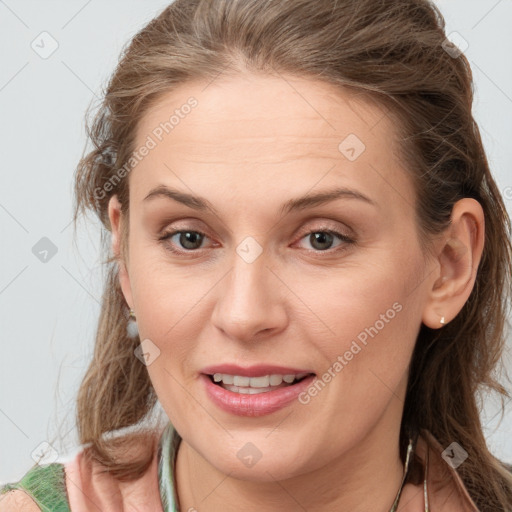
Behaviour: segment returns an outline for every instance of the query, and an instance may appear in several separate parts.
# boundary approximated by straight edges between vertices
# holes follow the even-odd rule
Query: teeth
[[[244,387],[240,387],[228,385],[225,385],[224,388],[230,391],[235,392],[242,394],[258,394],[270,391],[276,388],[267,387],[269,388],[262,388]]]
[[[281,375],[270,375],[270,385],[272,386],[276,386],[280,385],[283,381],[283,376]]]
[[[253,394],[258,391],[244,391],[241,389],[260,389],[279,386],[283,383],[290,384],[302,378],[308,374],[306,373],[281,375],[277,374],[268,375],[256,377],[251,377],[225,374],[215,373],[213,377],[214,382],[218,382],[224,385],[228,389],[226,386],[241,388],[239,392],[244,393],[249,393]]]
[[[242,376],[236,376],[236,374],[233,378],[234,382],[232,383],[236,386],[245,386],[243,387],[249,386],[250,380],[252,380],[248,377]]]
[[[254,377],[250,378],[249,383],[251,388],[264,388],[269,387],[270,383],[270,378],[267,374],[267,376],[258,377]]]
[[[234,377],[231,375],[222,375],[221,381],[222,380],[224,384],[233,384],[234,382]]]

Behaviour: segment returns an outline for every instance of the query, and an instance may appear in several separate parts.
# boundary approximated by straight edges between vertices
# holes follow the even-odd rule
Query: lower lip
[[[298,383],[271,391],[251,395],[238,393],[227,390],[211,381],[210,377],[204,374],[200,375],[205,384],[207,394],[212,401],[220,408],[229,413],[240,416],[249,416],[253,417],[267,415],[279,410],[293,402],[298,396],[310,386],[316,375],[310,375]]]

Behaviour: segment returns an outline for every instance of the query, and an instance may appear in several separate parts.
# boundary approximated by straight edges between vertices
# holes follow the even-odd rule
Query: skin
[[[149,339],[161,352],[147,368],[161,404],[183,439],[177,457],[176,475],[181,510],[220,511],[300,510],[317,511],[389,511],[404,472],[397,445],[411,355],[421,324],[438,329],[443,315],[448,323],[458,314],[471,293],[483,247],[484,219],[480,205],[472,199],[462,199],[454,207],[450,229],[433,240],[432,256],[420,247],[414,207],[416,198],[409,172],[399,159],[393,121],[377,105],[321,82],[289,76],[273,77],[246,73],[208,83],[191,82],[165,95],[138,124],[136,147],[141,147],[155,128],[193,95],[199,103],[130,173],[129,253],[120,255],[120,232],[124,219],[116,195],[109,203],[113,250],[119,258],[121,286],[127,303],[136,313],[141,340]],[[322,376],[365,328],[372,326],[397,302],[403,309],[307,404],[297,402],[263,417],[240,417],[224,412],[209,400],[198,377],[204,366],[226,362],[247,366],[264,363],[309,369]],[[337,186],[347,187],[368,196],[374,204],[347,197],[282,216],[279,209],[287,200]],[[206,198],[217,212],[197,211],[163,196],[144,202],[150,190],[161,184]],[[350,134],[356,134],[367,148],[355,161],[349,161],[337,147]],[[179,234],[160,242],[158,237],[175,229],[206,233],[192,251],[180,244]],[[237,246],[250,235],[264,251],[250,264],[236,253]],[[255,465],[246,468],[236,454],[249,441],[263,454]],[[334,237],[319,245],[308,232],[324,232],[326,227],[357,240],[353,244]],[[403,499],[416,497],[405,510],[422,510],[417,490],[407,486]]]

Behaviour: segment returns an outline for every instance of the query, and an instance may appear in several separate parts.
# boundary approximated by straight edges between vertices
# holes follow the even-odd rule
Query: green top
[[[37,465],[30,469],[19,482],[7,484],[0,489],[0,494],[3,494],[11,490],[18,489],[25,491],[35,501],[42,511],[47,512],[70,512],[65,483],[65,475],[63,463],[53,463],[44,465]]]
[[[31,497],[43,512],[71,512],[65,481],[65,469],[63,463],[52,463],[33,466],[18,482],[6,484],[0,488],[0,495],[13,490],[22,490]],[[178,445],[181,439],[170,422],[164,430],[159,442],[158,453],[158,474],[161,504],[164,512],[178,512],[173,473]]]

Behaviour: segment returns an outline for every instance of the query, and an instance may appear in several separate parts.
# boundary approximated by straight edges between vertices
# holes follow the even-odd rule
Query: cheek
[[[351,341],[358,340],[362,343],[377,336],[383,339],[397,336],[407,338],[411,335],[410,329],[407,325],[415,314],[414,297],[411,293],[411,279],[417,272],[409,262],[391,261],[385,266],[381,259],[377,265],[367,261],[362,264],[331,273],[330,278],[321,280],[301,278],[298,287],[298,295],[303,303],[309,306],[309,326],[316,325],[326,336],[314,338],[315,343],[321,347],[323,352],[337,354],[344,349],[349,349]],[[305,305],[296,304],[302,311]],[[405,325],[407,332],[402,332]]]
[[[318,325],[322,335],[314,335],[311,329],[311,317],[308,326],[309,339],[322,354],[325,362],[324,372],[320,377],[331,390],[328,394],[336,401],[340,400],[357,405],[373,399],[380,400],[388,398],[399,385],[408,367],[421,324],[421,301],[410,289],[419,272],[420,260],[413,254],[409,258],[391,259],[380,258],[378,264],[368,264],[343,271],[338,277],[327,280],[320,286],[311,282],[302,287],[302,298],[315,312],[314,325]]]
[[[130,272],[131,289],[141,321],[138,329],[147,337],[153,336],[156,340],[175,339],[174,333],[182,328],[182,324],[187,323],[188,315],[197,315],[196,307],[212,285],[209,281],[209,273],[195,270],[193,265],[180,267],[169,262],[166,258],[164,249],[154,243],[145,247],[141,244],[133,251]]]

